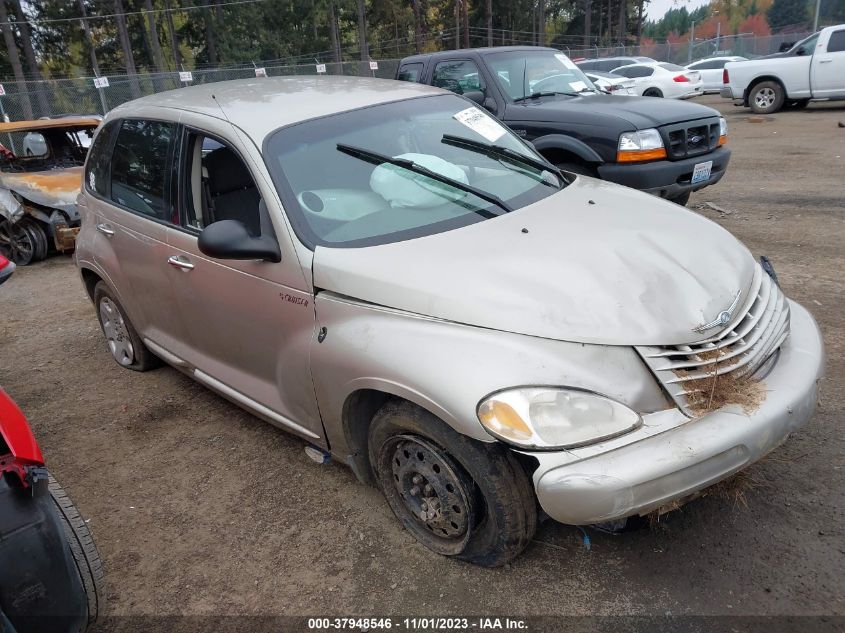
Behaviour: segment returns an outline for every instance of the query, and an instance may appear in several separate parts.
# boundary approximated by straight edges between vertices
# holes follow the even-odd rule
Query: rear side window
[[[832,33],[827,46],[827,52],[838,52],[845,51],[845,30],[840,30]]]
[[[108,123],[99,130],[89,151],[89,156],[86,169],[85,182],[87,189],[104,197],[108,197],[108,185],[114,139],[121,123],[114,121]]]
[[[156,219],[170,221],[171,215],[168,197],[170,171],[176,124],[166,122],[139,120],[125,120],[122,124],[115,144],[112,163],[110,196],[113,201],[130,210]]]
[[[418,82],[420,81],[420,77],[423,69],[423,65],[421,62],[415,63],[404,64],[400,67],[396,78],[401,81]]]

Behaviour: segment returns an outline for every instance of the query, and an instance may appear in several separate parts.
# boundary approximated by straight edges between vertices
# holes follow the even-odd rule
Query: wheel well
[[[102,279],[97,274],[89,269],[82,268],[81,273],[87,294],[93,303],[94,297],[94,289],[96,285]]]
[[[591,164],[578,155],[570,151],[557,148],[547,148],[538,152],[551,163],[554,165],[558,165],[564,163],[575,163],[587,165]]]
[[[775,82],[783,89],[785,98],[788,98],[785,87],[780,79],[775,76],[762,76],[754,79],[750,82],[744,94],[744,105],[748,107],[749,101],[749,97],[755,86],[762,82],[769,81]]]
[[[374,483],[367,447],[370,423],[378,411],[389,399],[394,398],[393,394],[371,389],[363,389],[352,393],[347,398],[344,404],[342,414],[345,438],[350,451],[349,464],[358,479],[365,483]]]

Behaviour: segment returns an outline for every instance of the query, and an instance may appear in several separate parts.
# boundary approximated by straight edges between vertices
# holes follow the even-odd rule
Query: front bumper
[[[732,152],[723,145],[706,154],[676,161],[665,160],[652,162],[630,164],[608,163],[598,166],[598,172],[602,179],[657,195],[664,198],[674,198],[688,191],[695,191],[718,182],[725,174]],[[691,185],[691,177],[696,164],[713,160],[710,178],[706,181]]]
[[[747,416],[739,407],[730,406],[632,443],[573,462],[571,454],[557,454],[563,464],[557,464],[546,454],[534,474],[534,482],[540,505],[547,514],[559,522],[576,525],[598,523],[650,512],[673,501],[679,500],[728,477],[764,456],[783,442],[790,433],[807,423],[815,410],[819,382],[823,373],[824,353],[820,332],[812,316],[800,305],[790,301],[791,319],[791,334],[781,348],[779,360],[763,382],[767,397],[756,411]]]

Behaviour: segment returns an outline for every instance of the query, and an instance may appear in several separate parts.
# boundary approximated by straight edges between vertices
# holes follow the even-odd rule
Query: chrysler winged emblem
[[[734,312],[740,301],[741,291],[738,291],[734,297],[729,307],[719,313],[713,321],[698,326],[692,329],[695,332],[703,332],[716,327],[724,327],[730,322]]]

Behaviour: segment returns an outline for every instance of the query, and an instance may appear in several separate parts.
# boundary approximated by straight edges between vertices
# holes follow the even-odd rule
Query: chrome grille
[[[714,376],[729,374],[739,377],[752,376],[780,347],[789,334],[789,308],[785,296],[769,275],[757,265],[750,290],[734,320],[716,334],[702,341],[687,345],[665,346],[641,346],[636,349],[684,413],[690,414],[687,397],[691,393],[702,390],[703,381],[712,380]]]

